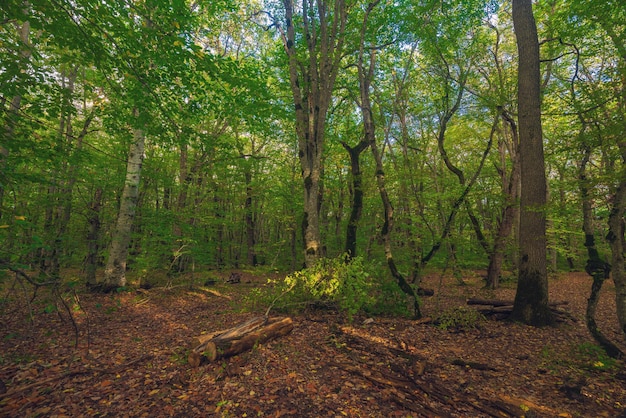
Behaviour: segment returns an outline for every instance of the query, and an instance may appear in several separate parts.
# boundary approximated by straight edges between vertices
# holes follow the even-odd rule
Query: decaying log
[[[229,357],[251,349],[257,344],[266,342],[273,339],[286,335],[293,329],[293,323],[291,318],[269,318],[263,316],[252,319],[231,329],[219,331],[197,337],[192,341],[193,347],[188,357],[189,364],[193,367],[198,367],[205,358],[210,361],[215,361],[216,359]]]

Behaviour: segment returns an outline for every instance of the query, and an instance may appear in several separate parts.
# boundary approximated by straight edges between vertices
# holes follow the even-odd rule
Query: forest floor
[[[316,310],[292,317],[295,326],[290,334],[233,357],[193,368],[186,362],[192,339],[204,333],[229,328],[264,313],[243,311],[241,301],[250,290],[264,284],[268,277],[243,273],[240,284],[218,283],[211,288],[182,286],[100,295],[84,293],[65,297],[76,327],[61,302],[41,292],[31,304],[20,288],[6,289],[1,298],[0,311],[0,416],[13,417],[65,416],[132,417],[287,417],[492,417],[616,417],[626,413],[626,371],[623,363],[608,358],[593,343],[584,325],[584,314],[592,280],[583,273],[562,274],[550,281],[551,300],[569,302],[560,308],[569,312],[575,320],[555,327],[535,328],[505,321],[490,320],[460,331],[404,318],[356,317],[351,322],[336,312]],[[457,307],[464,307],[469,297],[512,299],[515,291],[511,284],[496,292],[484,290],[478,273],[470,273],[461,287],[455,279],[433,275],[425,279],[424,286],[435,289],[435,296],[423,299],[423,314],[433,317]],[[615,311],[613,282],[606,281],[596,318],[604,333],[615,342],[620,340]]]

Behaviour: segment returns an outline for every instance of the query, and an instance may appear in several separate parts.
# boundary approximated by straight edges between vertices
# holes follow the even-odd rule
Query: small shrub
[[[480,328],[485,320],[485,317],[481,313],[474,309],[466,307],[459,307],[451,309],[445,311],[439,315],[435,322],[440,329],[456,331],[466,331]]]
[[[297,312],[309,306],[322,306],[335,307],[346,313],[350,318],[372,302],[372,280],[361,258],[355,258],[347,263],[344,256],[331,259],[321,259],[314,267],[293,273],[282,280],[269,280],[264,288],[251,292],[247,299],[248,304],[256,308],[263,306],[271,306],[278,311]]]

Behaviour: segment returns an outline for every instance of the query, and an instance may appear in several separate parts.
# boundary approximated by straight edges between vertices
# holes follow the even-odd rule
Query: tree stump
[[[202,363],[204,359],[211,361],[232,356],[251,349],[256,345],[288,334],[293,328],[293,323],[290,317],[279,318],[281,317],[272,318],[262,317],[256,317],[231,329],[219,331],[197,337],[192,342],[193,348],[188,357],[189,364],[193,367],[197,367]]]

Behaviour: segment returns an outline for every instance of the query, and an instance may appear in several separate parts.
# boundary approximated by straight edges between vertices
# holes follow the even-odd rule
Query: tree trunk
[[[245,180],[246,188],[245,211],[245,222],[247,246],[247,263],[251,266],[257,266],[258,263],[256,251],[256,238],[255,240],[256,224],[254,215],[253,198],[254,193],[252,183],[252,173],[250,167],[245,167]]]
[[[116,288],[126,286],[126,278],[125,274],[132,227],[134,220],[138,197],[139,186],[144,155],[145,137],[143,130],[138,128],[134,128],[133,135],[133,139],[129,150],[126,174],[126,179],[122,194],[121,202],[116,225],[112,238],[111,245],[109,251],[109,257],[105,269],[104,281],[101,287],[101,291],[110,291]]]
[[[518,73],[518,104],[520,139],[521,197],[521,210],[519,240],[520,260],[518,282],[512,319],[531,325],[540,326],[551,324],[553,320],[548,304],[548,291],[546,233],[546,181],[542,137],[539,45],[531,0],[513,0],[513,21],[517,41],[519,58]]]
[[[346,231],[346,235],[345,252],[349,258],[355,257],[357,253],[356,251],[357,243],[357,234],[358,224],[362,215],[363,203],[363,199],[362,174],[360,166],[360,155],[370,144],[366,139],[362,139],[355,147],[350,147],[347,143],[342,142],[343,147],[346,149],[350,157],[351,166],[352,188],[351,210]]]
[[[15,128],[19,115],[22,97],[21,95],[16,95],[11,100],[3,122],[3,126],[0,127],[0,137],[3,141],[0,144],[0,174],[4,173],[9,155],[9,150],[2,144],[8,144],[12,142]],[[27,2],[24,2],[25,8],[23,11],[25,20],[18,29],[21,46],[19,54],[23,61],[23,65],[26,66],[32,54],[29,38],[30,32],[30,24],[28,20],[28,11],[26,8]],[[3,203],[6,181],[3,179],[0,183],[0,219],[2,218],[3,212]],[[26,68],[21,69],[26,72]]]
[[[322,193],[321,183],[323,170],[322,159],[325,140],[325,126],[334,86],[343,54],[344,35],[347,17],[347,8],[344,0],[319,0],[315,2],[311,0],[303,0],[301,19],[303,32],[302,41],[297,39],[294,24],[294,0],[283,0],[285,12],[285,31],[282,35],[285,50],[288,57],[290,84],[294,102],[301,171],[304,187],[303,224],[304,252],[305,266],[312,267],[323,252],[320,230],[320,213]],[[305,42],[308,62],[299,61],[296,46]]]
[[[96,288],[98,285],[96,277],[96,273],[98,264],[99,240],[101,226],[100,215],[102,204],[102,197],[103,191],[101,187],[97,187],[89,207],[88,223],[87,244],[87,254],[85,259],[84,268],[87,287],[91,289]]]
[[[625,246],[624,239],[624,216],[626,209],[626,170],[623,167],[619,184],[613,196],[613,203],[609,218],[609,230],[607,237],[611,250],[612,258],[612,277],[615,285],[616,293],[616,307],[620,328],[624,336],[626,336],[626,265],[624,257]],[[622,165],[626,163],[626,156],[623,156],[623,161]]]
[[[590,158],[591,152],[590,147],[584,144],[584,150],[583,157],[580,164],[578,174],[579,186],[582,203],[583,221],[583,231],[585,235],[585,247],[587,248],[588,258],[585,270],[592,277],[593,282],[590,296],[587,303],[586,316],[586,322],[587,328],[593,337],[605,350],[609,356],[617,358],[623,355],[620,349],[607,338],[599,329],[595,320],[595,315],[601,289],[605,280],[609,279],[611,271],[611,265],[600,258],[595,242],[595,236],[593,224],[593,216],[592,201],[589,192],[589,186],[586,172],[586,168]],[[583,122],[580,137],[583,137],[585,126],[584,120],[579,115],[579,119]]]
[[[375,68],[375,49],[369,50],[369,66],[365,69],[365,32],[367,25],[367,20],[370,12],[379,2],[377,1],[369,4],[361,29],[360,49],[357,66],[359,79],[360,101],[359,105],[363,121],[364,128],[365,142],[370,144],[371,149],[376,165],[376,180],[384,211],[384,222],[380,233],[383,241],[385,257],[392,276],[397,282],[400,289],[412,299],[415,318],[421,318],[421,314],[418,296],[415,290],[398,270],[393,257],[391,239],[394,223],[393,213],[394,209],[386,189],[385,175],[381,153],[376,142],[375,130],[370,97],[370,84],[374,76]]]
[[[502,187],[506,201],[499,220],[497,232],[489,258],[489,263],[486,280],[486,287],[493,289],[498,288],[508,239],[512,232],[518,211],[519,197],[520,167],[518,155],[519,142],[517,128],[515,122],[504,109],[500,109],[502,118],[510,128],[511,134],[510,146],[508,147],[512,166],[510,174],[507,177],[506,168],[505,151],[504,146],[500,146]]]

